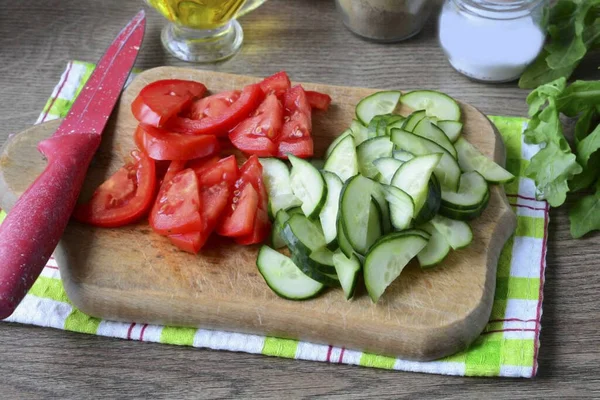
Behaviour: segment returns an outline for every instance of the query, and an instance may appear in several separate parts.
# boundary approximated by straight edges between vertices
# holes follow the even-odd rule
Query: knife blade
[[[145,28],[145,13],[143,9],[123,28],[102,57],[62,123],[52,136],[38,144],[38,150],[48,159],[46,168],[28,189],[23,193],[0,226],[0,319],[9,318],[41,272],[57,245],[66,227],[77,200],[90,163],[101,141],[101,135],[133,66],[143,39]]]

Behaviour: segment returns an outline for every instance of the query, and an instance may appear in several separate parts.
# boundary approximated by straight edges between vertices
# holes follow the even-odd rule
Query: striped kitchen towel
[[[73,307],[63,288],[56,262],[52,258],[26,297],[8,321],[126,339],[262,354],[271,356],[356,365],[379,368],[453,375],[520,377],[532,377],[536,374],[538,354],[549,215],[549,208],[546,202],[536,200],[533,181],[524,177],[524,172],[537,147],[524,144],[522,132],[528,120],[520,118],[504,117],[491,117],[504,138],[507,151],[507,168],[519,178],[504,187],[518,217],[516,232],[509,240],[501,254],[498,265],[495,299],[490,320],[484,331],[468,350],[434,362],[414,362],[371,354],[349,349],[314,344],[300,341],[220,331],[107,321],[89,317]],[[69,63],[40,116],[38,123],[65,116],[73,102],[93,70],[94,64],[75,61]]]

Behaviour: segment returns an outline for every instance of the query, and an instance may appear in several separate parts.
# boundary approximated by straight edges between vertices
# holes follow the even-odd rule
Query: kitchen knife
[[[0,226],[0,320],[11,315],[39,275],[58,243],[66,227],[77,200],[91,160],[100,144],[102,132],[130,73],[142,42],[145,28],[145,14],[142,9],[121,31],[102,57],[65,118],[53,136],[39,143],[37,148],[48,160],[45,170],[21,196]]]

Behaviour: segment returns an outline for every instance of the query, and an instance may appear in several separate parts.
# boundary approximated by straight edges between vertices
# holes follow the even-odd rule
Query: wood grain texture
[[[295,302],[281,299],[270,290],[255,267],[259,246],[241,246],[214,236],[198,255],[177,251],[167,238],[154,233],[145,221],[124,228],[104,229],[71,222],[54,254],[59,266],[67,294],[75,306],[87,314],[109,320],[217,329],[298,339],[416,360],[432,360],[463,350],[478,336],[488,322],[493,301],[497,260],[503,245],[516,227],[516,218],[500,186],[492,186],[488,207],[482,216],[471,223],[475,238],[468,248],[451,253],[437,269],[423,271],[413,262],[388,289],[380,302],[374,306],[364,292],[348,303],[339,289],[333,289],[311,301]],[[133,134],[138,124],[131,112],[131,103],[146,85],[161,79],[184,79],[202,82],[213,92],[228,91],[258,82],[261,78],[173,67],[160,67],[143,72],[126,88],[103,136],[103,142],[90,166],[82,192],[82,198],[89,197],[100,183],[123,165],[134,145]],[[0,207],[8,210],[45,167],[46,162],[37,152],[37,143],[54,133],[59,120],[35,126],[7,140],[0,156]],[[313,131],[316,157],[322,157],[329,144],[353,120],[355,104],[376,90],[303,83],[304,88],[329,94],[334,101],[327,113],[313,113]],[[503,164],[506,157],[502,139],[489,120],[472,106],[461,104],[464,137],[475,145],[481,152]],[[414,111],[401,104],[396,111],[405,116]]]
[[[571,240],[566,212],[571,203],[551,213],[548,258],[544,296],[539,373],[535,380],[459,378],[377,370],[358,367],[289,360],[260,356],[135,342],[91,336],[42,328],[0,323],[0,369],[2,398],[144,398],[280,398],[283,392],[290,398],[308,398],[320,395],[330,398],[384,398],[479,399],[483,397],[502,399],[527,398],[600,398],[600,332],[598,306],[600,302],[600,234],[592,234],[582,240]],[[245,33],[245,43],[241,52],[232,59],[214,66],[201,66],[197,68],[261,76],[285,68],[296,80],[368,87],[439,88],[464,101],[476,105],[485,113],[526,116],[525,92],[514,84],[486,85],[472,82],[451,70],[437,44],[435,22],[433,18],[420,35],[402,44],[382,45],[365,42],[351,34],[342,26],[332,0],[269,0],[265,5],[241,20]],[[0,142],[33,124],[65,67],[67,60],[78,59],[95,62],[118,31],[142,5],[141,1],[96,0],[3,1],[0,16],[0,123]],[[137,66],[144,69],[164,65],[190,66],[171,58],[160,46],[159,35],[163,20],[149,11],[147,34]],[[599,54],[585,60],[574,76],[580,79],[598,79]]]

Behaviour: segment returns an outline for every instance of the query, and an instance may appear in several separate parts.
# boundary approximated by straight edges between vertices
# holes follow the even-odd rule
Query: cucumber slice
[[[383,157],[391,157],[393,149],[393,144],[387,136],[382,136],[369,139],[359,145],[356,150],[358,161],[359,170],[361,174],[368,178],[373,178],[377,176],[378,170],[372,162]]]
[[[472,208],[454,208],[450,205],[442,203],[439,210],[440,214],[446,217],[457,220],[466,221],[472,220],[480,216],[484,212],[487,207],[489,200],[490,196],[488,192],[483,201],[479,206]]]
[[[385,193],[381,185],[373,181],[372,198],[376,203],[377,208],[381,219],[380,223],[381,223],[382,234],[387,234],[392,230],[392,226],[390,220],[390,211],[388,202],[385,197]]]
[[[488,182],[476,171],[472,171],[470,172],[466,172],[461,175],[459,189],[455,192],[446,190],[442,188],[442,204],[454,209],[471,209],[478,208],[484,201],[489,192]]]
[[[463,125],[461,122],[455,121],[442,120],[437,122],[437,126],[443,131],[451,142],[455,143],[460,136],[462,131]]]
[[[285,247],[286,243],[282,236],[282,232],[286,222],[289,220],[290,216],[285,210],[279,210],[276,215],[273,225],[271,233],[271,244],[274,249],[279,249]]]
[[[398,114],[386,114],[381,116],[385,119],[385,121],[387,126],[386,127],[387,134],[389,135],[389,131],[388,127],[391,125],[396,125],[397,127],[401,127],[403,123],[406,119],[407,118],[403,116]]]
[[[389,204],[390,214],[390,220],[392,225],[395,229],[400,231],[408,228],[415,214],[414,209],[414,202],[410,195],[398,188],[390,185],[382,185],[385,197]]]
[[[372,301],[376,303],[389,285],[399,276],[404,268],[427,244],[427,239],[420,235],[416,234],[408,234],[400,232],[387,235],[379,239],[372,247],[366,255],[364,266],[364,278],[367,291]]]
[[[336,270],[333,261],[333,252],[326,248],[322,248],[312,252],[309,256],[310,260],[315,261],[317,270],[322,273],[328,275],[336,275]]]
[[[335,138],[329,146],[326,152],[325,159],[327,159],[330,155],[333,150],[345,137],[350,136],[352,135],[352,131],[351,129],[347,129],[341,133],[337,138]]]
[[[339,206],[339,199],[343,185],[343,183],[338,176],[330,172],[322,171],[327,187],[327,198],[324,206],[319,216],[325,240],[327,244],[329,244],[335,241],[337,237],[337,231],[336,224]]]
[[[324,235],[320,227],[312,221],[302,215],[294,214],[286,221],[282,230],[282,236],[288,247],[293,252],[300,252],[309,255],[313,252],[323,248],[326,246]]]
[[[440,120],[446,120],[459,121],[461,116],[461,111],[457,102],[449,96],[443,93],[429,90],[419,90],[407,93],[401,97],[401,102],[414,110],[425,110],[427,115],[428,116],[432,116]]]
[[[317,295],[324,289],[324,285],[312,279],[304,274],[294,263],[291,259],[267,246],[262,246],[258,254],[256,264],[260,273],[269,287],[280,297],[291,300],[302,300],[311,298]]]
[[[455,250],[463,248],[467,246],[472,242],[473,234],[469,225],[465,222],[451,219],[438,215],[431,220],[432,227],[442,235],[447,243]]]
[[[394,150],[392,154],[393,158],[397,159],[397,160],[405,162],[410,160],[414,158],[415,157],[412,153],[402,150]]]
[[[309,160],[308,160],[311,165],[318,170],[322,170],[323,169],[325,164],[325,160],[313,158]]]
[[[357,119],[365,126],[368,126],[373,117],[379,115],[392,113],[396,108],[401,96],[401,91],[379,91],[364,98],[358,103],[355,110]]]
[[[429,118],[425,117],[420,121],[414,129],[413,133],[417,135],[430,140],[441,146],[451,154],[453,158],[457,159],[457,152],[452,143],[445,134],[440,128],[433,124]]]
[[[329,273],[323,272],[324,267],[330,268],[319,263],[311,258],[308,254],[297,251],[291,251],[291,259],[294,263],[305,275],[318,282],[330,287],[339,287],[340,283],[335,273]]]
[[[326,200],[327,194],[327,188],[324,179],[319,171],[307,161],[289,154],[289,159],[292,165],[290,180],[292,190],[294,194],[302,203],[301,207],[306,217],[311,218],[316,218],[319,214]]]
[[[345,256],[339,249],[333,255],[333,261],[338,278],[345,295],[346,301],[352,298],[354,294],[361,266],[360,262],[354,254],[349,258]]]
[[[390,184],[391,180],[398,169],[404,162],[391,157],[383,157],[373,161],[373,164],[377,169],[379,173],[379,182],[388,185]]]
[[[377,206],[373,205],[371,196],[375,182],[361,175],[357,175],[346,182],[342,190],[340,201],[340,215],[345,236],[352,247],[358,254],[365,254],[374,241],[378,238],[382,231],[380,223],[381,219],[377,210]]]
[[[451,248],[445,237],[440,232],[436,230],[430,222],[428,222],[419,227],[431,235],[427,245],[417,254],[417,258],[422,269],[430,268],[441,262],[449,253]]]
[[[358,165],[357,152],[354,143],[354,139],[350,134],[338,143],[338,144],[332,151],[328,157],[323,170],[336,174],[343,181],[359,173],[358,172]]]
[[[380,129],[380,125],[381,125],[385,136],[385,126],[387,126],[387,124],[383,117],[383,115],[375,115],[371,120],[368,125],[367,130],[368,134],[368,138],[373,138],[379,136],[378,133]]]
[[[338,212],[338,219],[336,224],[337,232],[337,239],[339,246],[340,250],[347,256],[345,257],[351,258],[354,253],[354,250],[348,240],[345,234],[342,224],[342,220]]]
[[[466,172],[476,171],[483,176],[484,179],[493,183],[504,183],[512,181],[515,177],[515,176],[491,160],[481,153],[463,137],[459,137],[455,144],[458,155],[458,162],[461,169]]]
[[[391,181],[391,185],[400,189],[412,197],[414,203],[414,217],[418,216],[421,210],[424,206],[427,200],[430,189],[430,177],[442,158],[441,154],[429,154],[431,155],[419,156],[414,158],[404,163],[397,171]]]
[[[368,130],[366,126],[362,125],[359,121],[355,120],[353,120],[350,126],[351,131],[354,138],[355,146],[359,145],[364,141],[368,139]]]
[[[426,111],[424,110],[417,110],[410,114],[401,128],[409,132],[412,132],[417,125],[421,120],[427,116]]]
[[[421,224],[426,222],[430,220],[439,212],[441,205],[441,191],[440,186],[435,175],[432,175],[429,182],[427,196],[426,200],[423,206],[419,211],[414,220],[415,224]]]
[[[290,173],[286,164],[282,161],[276,158],[258,158],[263,168],[263,179],[268,193],[269,203],[268,211],[271,218],[275,217],[279,210],[284,210],[301,205],[300,201],[292,192],[290,180]]]
[[[393,129],[391,138],[393,143],[400,148],[413,154],[418,156],[436,153],[442,153],[443,155],[434,172],[440,183],[442,188],[452,191],[457,190],[461,172],[457,161],[442,147],[430,140],[400,129]]]

